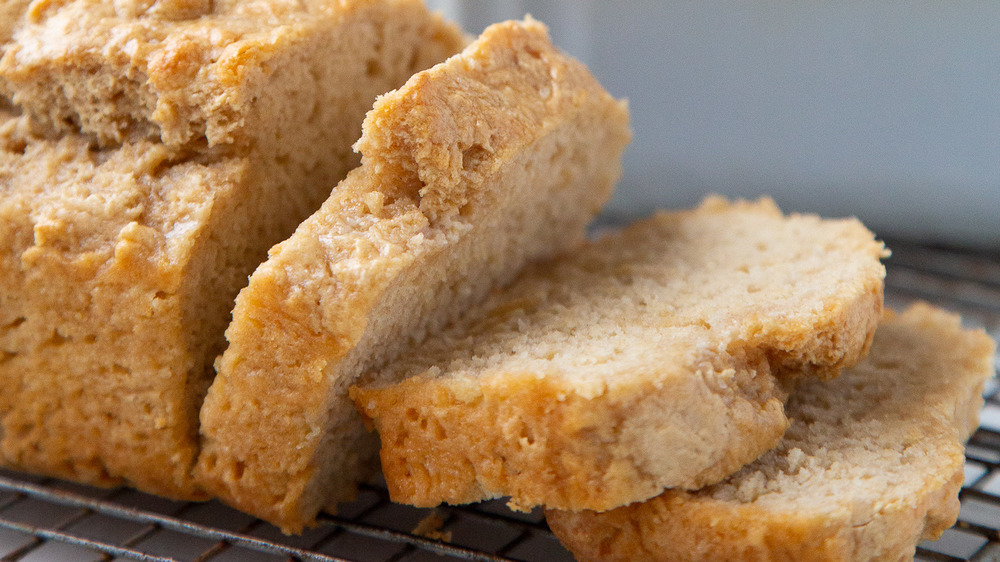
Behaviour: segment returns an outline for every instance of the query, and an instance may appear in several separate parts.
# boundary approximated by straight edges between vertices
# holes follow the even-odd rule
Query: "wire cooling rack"
[[[573,560],[548,530],[539,511],[523,514],[509,511],[501,500],[472,506],[419,509],[389,503],[384,486],[365,486],[356,501],[342,506],[337,517],[324,516],[319,526],[297,537],[287,537],[268,524],[214,502],[202,503],[173,502],[128,489],[101,489],[0,470],[0,561],[126,560],[269,561],[294,560],[323,561],[327,560],[415,562],[425,560],[507,560],[550,561]],[[985,328],[996,340],[1000,334],[1000,254],[959,252],[892,241],[893,256],[887,263],[886,304],[899,308],[918,298],[961,313],[968,326]],[[987,399],[979,429],[968,444],[959,522],[938,541],[921,544],[917,552],[918,561],[1000,560],[1000,393],[996,379],[987,388]]]

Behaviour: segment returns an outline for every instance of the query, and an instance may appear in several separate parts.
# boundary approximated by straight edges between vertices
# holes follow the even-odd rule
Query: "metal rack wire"
[[[383,486],[366,486],[355,501],[342,507],[338,516],[323,516],[321,525],[297,537],[286,537],[272,526],[215,502],[195,503],[174,502],[125,488],[106,490],[0,470],[0,561],[13,561],[138,559],[147,561],[190,560],[221,562],[230,561],[331,560],[412,562],[455,559],[492,561],[503,560],[555,561],[572,559],[548,530],[540,512],[522,514],[509,511],[500,500],[472,506],[419,509],[390,503]],[[1000,254],[961,252],[892,241],[893,257],[887,262],[886,301],[889,306],[899,307],[920,298],[959,312],[970,326],[983,327],[996,339],[1000,334]],[[980,428],[968,443],[960,521],[937,542],[920,544],[916,558],[929,561],[1000,560],[1000,387],[995,380],[989,385]],[[438,533],[414,534],[413,529],[430,516]]]

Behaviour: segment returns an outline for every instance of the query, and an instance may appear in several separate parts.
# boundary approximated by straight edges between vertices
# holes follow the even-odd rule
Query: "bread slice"
[[[354,495],[358,481],[377,473],[377,440],[367,432],[346,391],[364,371],[378,374],[380,367],[483,297],[490,287],[508,280],[528,260],[543,258],[582,242],[585,226],[606,200],[620,173],[620,157],[629,137],[627,107],[609,96],[582,65],[553,49],[544,26],[530,19],[493,25],[460,54],[410,79],[403,87],[380,98],[366,118],[359,142],[363,165],[351,173],[320,210],[301,225],[292,237],[275,248],[239,297],[227,335],[230,342],[201,414],[203,446],[199,469],[209,488],[226,502],[296,533],[312,521],[319,509]]]
[[[547,510],[548,525],[579,560],[911,560],[919,540],[937,538],[957,518],[964,460],[962,444],[975,428],[984,382],[992,375],[993,341],[982,331],[962,330],[958,316],[918,303],[894,319],[890,314],[879,327],[868,359],[833,381],[804,380],[792,394],[786,409],[794,421],[779,446],[723,482],[695,492],[669,491],[649,501],[602,513]]]
[[[512,505],[604,510],[657,495],[666,487],[697,488],[724,478],[775,445],[788,424],[772,371],[802,370],[825,377],[861,359],[881,311],[884,248],[857,220],[823,220],[813,216],[784,216],[771,201],[732,203],[711,197],[696,210],[658,215],[523,275],[511,289],[493,295],[485,305],[392,366],[384,378],[407,379],[399,384],[375,382],[352,389],[352,398],[381,434],[383,471],[393,500],[423,506],[510,496]]]
[[[215,2],[209,14],[189,19],[168,17],[161,11],[139,15],[115,15],[127,2],[33,2],[14,26],[0,75],[13,89],[16,105],[0,116],[0,390],[0,464],[104,486],[127,482],[145,490],[176,497],[202,497],[191,476],[198,449],[198,410],[213,375],[212,361],[224,349],[224,333],[237,292],[271,245],[288,236],[328,195],[356,159],[346,157],[375,96],[406,81],[414,66],[442,60],[465,43],[461,33],[413,0],[296,4],[275,0],[268,2]],[[130,105],[129,97],[162,81],[184,81],[189,89],[204,81],[218,83],[220,98],[236,105],[228,134],[182,145],[160,142],[170,126],[137,125],[169,111]],[[240,53],[240,73],[220,82],[219,66],[205,62],[193,78],[172,65],[148,66],[153,59],[183,54],[195,61],[226,59],[234,48]],[[226,112],[212,110],[214,102],[184,95],[184,101],[210,121]],[[289,96],[285,98],[255,97],[269,85]],[[188,119],[190,113],[177,107],[175,119]],[[181,4],[160,1],[149,9]],[[27,88],[23,79],[48,92]]]

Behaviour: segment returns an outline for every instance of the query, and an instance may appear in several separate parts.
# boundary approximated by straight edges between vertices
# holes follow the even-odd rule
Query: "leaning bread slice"
[[[775,445],[788,424],[772,371],[804,370],[823,377],[857,361],[865,352],[881,310],[884,269],[879,260],[885,249],[857,220],[823,220],[814,216],[784,216],[771,201],[731,204],[713,197],[692,211],[658,215],[549,264],[539,266],[456,325],[392,366],[385,379],[407,379],[398,385],[376,380],[351,390],[359,410],[372,419],[381,436],[383,469],[393,500],[423,506],[509,496],[513,505],[605,510],[655,496],[667,487],[697,488],[724,478]]]
[[[552,48],[543,25],[531,20],[493,25],[461,54],[410,79],[400,90],[382,96],[367,117],[359,147],[363,165],[351,173],[329,200],[286,241],[277,246],[240,295],[227,334],[230,345],[217,365],[219,372],[201,413],[203,446],[199,467],[204,482],[225,501],[294,532],[311,522],[320,508],[352,496],[357,481],[377,471],[377,440],[367,432],[346,391],[362,372],[374,370],[482,298],[491,286],[509,280],[527,260],[543,258],[582,241],[586,224],[604,203],[620,173],[620,156],[629,137],[627,109],[607,94],[583,66]]]
[[[695,492],[669,491],[654,499],[603,513],[547,511],[551,528],[579,560],[911,560],[919,540],[936,538],[955,521],[959,509],[958,492],[963,476],[963,442],[975,428],[984,382],[992,375],[993,341],[982,331],[962,330],[957,316],[918,303],[896,318],[889,316],[879,327],[868,359],[833,381],[806,380],[793,392],[786,409],[794,421],[778,447],[719,484]]]

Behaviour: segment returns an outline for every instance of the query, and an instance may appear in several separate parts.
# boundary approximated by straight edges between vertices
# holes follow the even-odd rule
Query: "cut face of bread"
[[[112,485],[125,477],[141,488],[175,496],[192,495],[188,473],[196,451],[196,411],[208,381],[206,357],[218,347],[225,314],[225,295],[231,295],[260,248],[253,245],[256,226],[238,212],[242,205],[260,206],[262,195],[248,192],[245,179],[250,166],[243,159],[173,162],[161,145],[142,142],[107,151],[94,150],[77,135],[52,142],[29,135],[24,119],[8,119],[4,124],[0,154],[0,222],[2,226],[0,257],[0,354],[0,412],[3,416],[0,449],[5,465],[90,483]],[[217,241],[235,236],[225,249]]]
[[[381,434],[383,469],[393,500],[423,506],[510,496],[512,505],[604,510],[657,495],[666,487],[696,488],[720,480],[775,445],[788,424],[772,371],[800,370],[825,376],[857,361],[866,350],[881,310],[884,248],[857,220],[822,220],[814,216],[783,216],[771,201],[732,204],[712,198],[693,211],[659,215],[527,272],[509,289],[493,294],[484,305],[381,372],[382,381],[406,379],[399,384],[376,381],[352,389],[352,398]]]
[[[198,452],[197,414],[212,376],[212,362],[221,351],[235,295],[271,245],[283,239],[327,197],[356,159],[346,156],[376,95],[405,81],[413,64],[443,60],[465,42],[460,33],[415,2],[371,2],[335,4],[305,25],[260,12],[269,4],[283,14],[285,2],[215,3],[211,18],[175,20],[158,12],[127,15],[107,13],[128,2],[56,2],[23,3],[24,19],[10,22],[13,38],[0,69],[0,82],[13,88],[15,103],[0,114],[0,389],[0,462],[11,467],[101,485],[129,483],[145,490],[175,497],[203,497],[190,475]],[[239,101],[238,127],[211,142],[163,143],[171,124],[154,134],[132,134],[174,106],[133,107],[130,96],[164,78],[130,71],[157,53],[191,56],[197,74],[218,82],[218,69],[206,61],[240,45],[245,75],[227,84],[223,99]],[[216,113],[205,99],[184,97],[190,108],[177,108],[176,120],[210,120]],[[286,99],[256,98],[245,89],[251,84],[297,90]],[[204,42],[218,35],[220,50],[207,53]],[[381,70],[369,77],[366,67],[372,59]],[[238,34],[229,29],[238,25],[255,29]],[[364,55],[347,55],[366,44]]]
[[[911,560],[919,540],[937,538],[957,518],[964,460],[962,443],[975,428],[984,382],[992,375],[993,341],[983,332],[962,330],[957,316],[919,303],[894,319],[890,316],[879,326],[868,358],[833,381],[803,380],[793,392],[786,409],[793,422],[780,445],[723,482],[695,492],[669,491],[649,501],[602,513],[546,511],[550,527],[579,560]]]
[[[461,48],[463,39],[457,30],[431,18],[418,0],[351,1],[311,0],[58,0],[31,3],[5,1],[6,10],[23,14],[0,63],[0,72],[16,103],[48,130],[91,134],[103,145],[116,144],[130,138],[151,137],[170,147],[267,145],[285,158],[317,161],[316,153],[328,149],[328,138],[359,137],[360,118],[342,118],[370,108],[374,96],[396,87],[412,73],[432,65]],[[346,144],[322,157],[343,160],[351,155]]]
[[[462,53],[410,79],[403,87],[380,98],[366,118],[361,140],[362,166],[351,173],[318,212],[303,223],[291,238],[276,247],[239,297],[227,335],[230,345],[217,365],[219,371],[201,414],[203,447],[198,469],[207,486],[224,501],[295,532],[312,521],[323,504],[330,508],[355,493],[357,482],[377,472],[377,440],[365,428],[346,392],[362,373],[377,373],[384,364],[480,300],[491,287],[509,280],[527,260],[544,258],[582,242],[585,226],[606,200],[620,173],[620,157],[629,137],[627,108],[607,94],[583,66],[553,48],[542,25],[530,20],[493,25]]]

